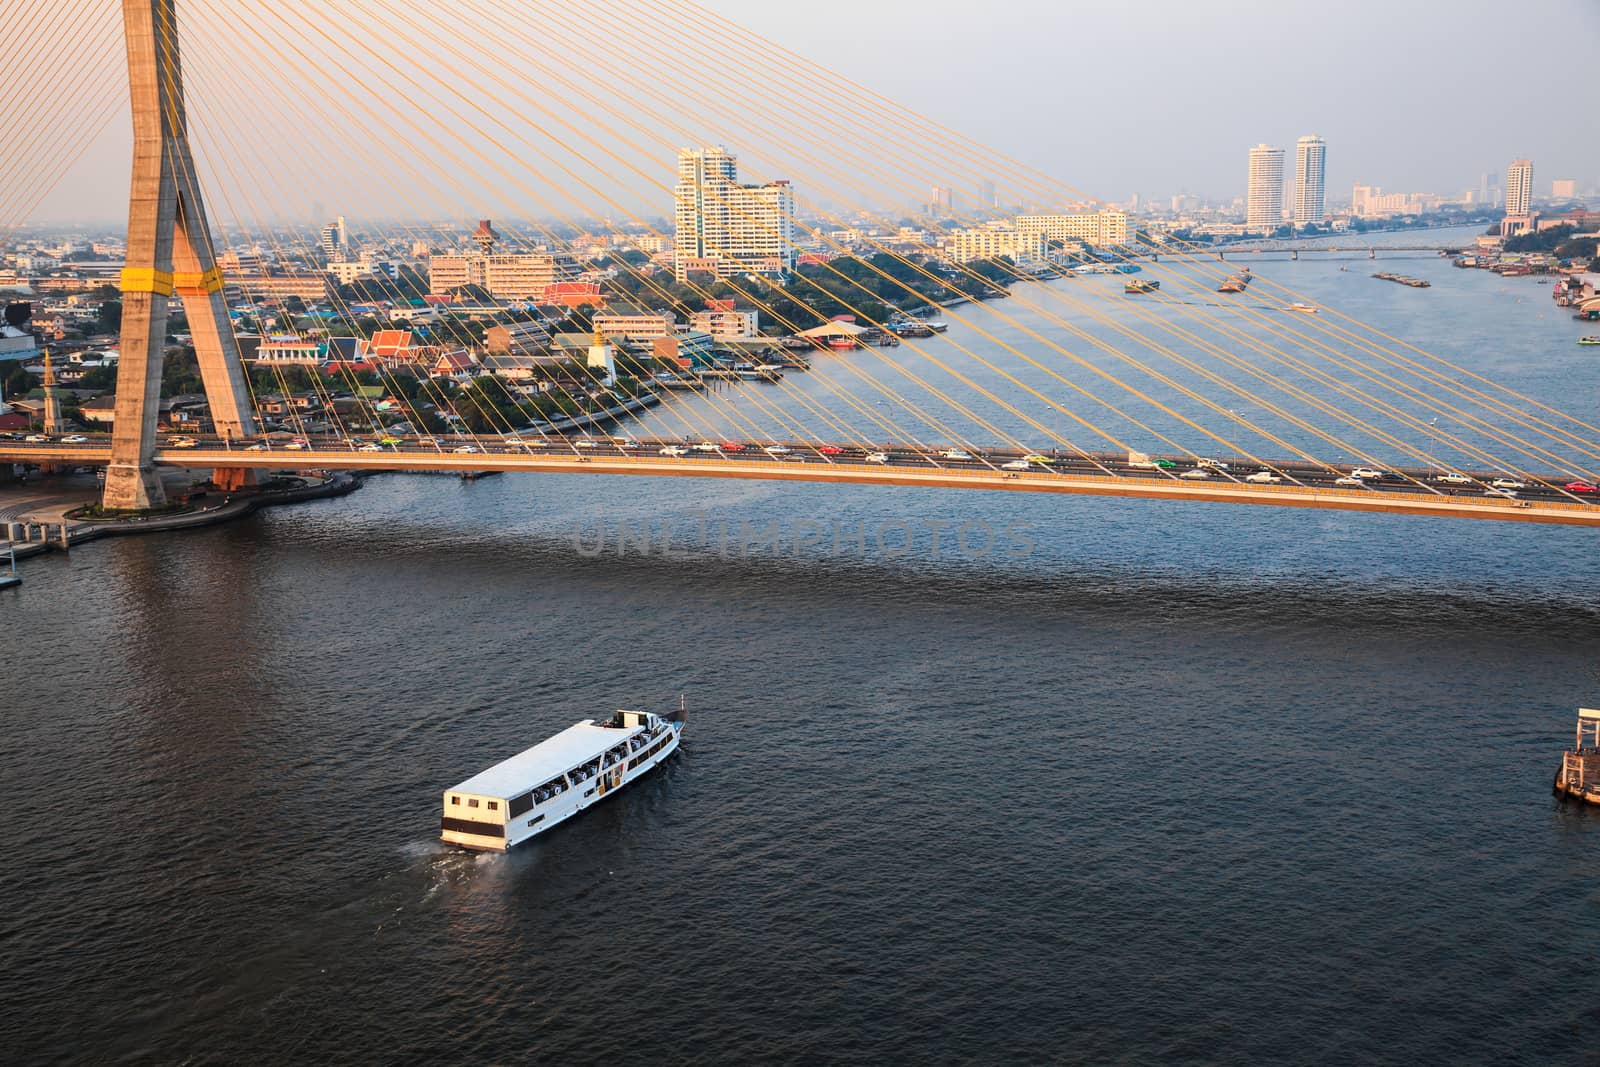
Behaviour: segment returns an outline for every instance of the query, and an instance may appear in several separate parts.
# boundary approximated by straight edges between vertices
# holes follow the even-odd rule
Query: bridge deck
[[[888,485],[1053,493],[1324,509],[1600,527],[1600,503],[1593,505],[1562,500],[1521,500],[1455,495],[1392,487],[1359,489],[1285,484],[1249,484],[1234,480],[1188,481],[1168,475],[1112,474],[1054,470],[1005,471],[940,467],[930,463],[870,465],[857,461],[807,457],[806,461],[780,460],[761,454],[674,457],[636,454],[552,454],[420,452],[284,451],[248,452],[214,449],[165,449],[155,454],[157,463],[181,468],[251,468],[267,470],[338,469],[360,471],[485,471],[752,479],[843,485]],[[0,447],[0,461],[94,465],[109,462],[109,448],[95,445],[32,445]]]

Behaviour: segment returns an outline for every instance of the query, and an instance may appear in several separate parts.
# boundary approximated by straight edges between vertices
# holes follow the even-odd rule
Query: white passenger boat
[[[666,717],[647,712],[620,710],[604,721],[585,720],[447,790],[443,795],[442,840],[474,850],[504,851],[552,828],[647,773],[677,751],[687,716],[682,703],[677,711]]]

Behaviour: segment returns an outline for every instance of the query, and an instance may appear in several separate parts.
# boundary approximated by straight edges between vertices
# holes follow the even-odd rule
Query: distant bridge
[[[1396,253],[1429,254],[1436,256],[1452,256],[1466,251],[1461,245],[1392,245],[1341,244],[1291,247],[1271,245],[1250,246],[1246,245],[1187,250],[1180,254],[1186,259],[1208,253],[1220,260],[1233,256],[1284,255],[1291,259],[1297,259],[1303,254],[1324,258],[1353,258],[1376,259],[1380,254],[1387,255]],[[1162,253],[1154,252],[1148,255],[1158,262]]]

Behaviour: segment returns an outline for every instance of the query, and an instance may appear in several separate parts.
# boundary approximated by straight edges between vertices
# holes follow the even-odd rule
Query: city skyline
[[[1600,186],[1600,150],[1587,138],[1571,136],[1572,121],[1557,108],[1525,107],[1515,94],[1492,89],[1489,78],[1458,77],[1460,69],[1488,69],[1501,61],[1492,38],[1469,30],[1495,9],[1484,2],[1451,7],[1449,22],[1407,9],[1391,12],[1394,32],[1372,38],[1300,17],[1317,28],[1321,77],[1306,77],[1293,50],[1251,40],[1251,51],[1230,39],[1228,20],[1191,13],[1163,0],[1151,10],[1180,24],[1184,33],[1150,36],[1105,14],[1058,12],[1033,0],[1017,0],[959,45],[928,42],[914,59],[885,65],[876,59],[893,51],[902,26],[881,9],[849,13],[838,0],[821,0],[814,19],[777,18],[771,5],[737,6],[718,0],[722,8],[803,55],[1001,153],[1020,159],[1101,203],[1124,204],[1135,194],[1163,199],[1180,193],[1222,203],[1245,195],[1232,145],[1287,144],[1311,128],[1338,147],[1324,183],[1338,196],[1357,182],[1457,196],[1486,172],[1503,175],[1509,158],[1535,158],[1543,174],[1575,180],[1579,191]],[[82,219],[119,201],[130,151],[124,117],[118,114],[33,214],[39,220]],[[1080,24],[1090,26],[1104,46],[1074,58],[1074,77],[1063,80],[1053,64],[1018,61],[1003,86],[978,77],[973,61],[987,38],[1006,34],[1024,58]],[[1159,74],[1165,51],[1135,65],[1127,58],[1146,48],[1175,49],[1178,40],[1216,67],[1238,75],[1248,107],[1174,107],[1192,97],[1177,74]],[[750,144],[732,131],[713,127],[695,131],[701,143],[738,142],[749,171],[760,179],[781,175],[815,191],[821,185],[771,145]],[[1567,26],[1576,37],[1600,40],[1600,8],[1567,0],[1544,0],[1535,6],[1549,24]],[[238,87],[239,107],[271,114],[286,102],[268,86],[244,84]],[[1080,87],[1088,82],[1118,86],[1119,108],[1104,113],[1083,107]],[[1376,89],[1343,74],[1367,63],[1386,70],[1412,93]],[[201,157],[214,127],[203,92],[191,86],[191,108],[202,118]],[[1402,48],[1408,36],[1426,33],[1440,45],[1437,58]],[[852,41],[845,47],[832,37],[833,14],[851,21]],[[328,200],[351,199],[359,184],[353,177],[325,195]],[[916,195],[885,196],[885,202],[915,203],[927,195],[927,183],[918,181]],[[333,141],[353,131],[330,129],[308,142]],[[638,186],[631,193],[640,207],[659,202]],[[520,212],[498,204],[483,210],[506,218]],[[1081,138],[1106,150],[1085,154],[1074,147]],[[1374,15],[1378,7],[1359,1],[1350,12]],[[969,193],[961,198],[969,207],[986,199]],[[1064,121],[1076,132],[1070,138],[1059,133]],[[426,210],[407,210],[408,217],[429,217]],[[668,161],[665,156],[650,161],[649,171]],[[1191,57],[1178,70],[1197,70]],[[542,214],[530,200],[524,213]]]

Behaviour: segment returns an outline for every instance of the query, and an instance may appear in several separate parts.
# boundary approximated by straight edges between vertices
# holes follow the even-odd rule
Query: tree
[[[110,391],[115,388],[117,373],[116,367],[98,367],[85,372],[81,378],[76,384],[77,388],[88,390]]]
[[[36,384],[33,374],[24,369],[18,362],[11,364],[0,385],[0,391],[7,397],[17,397],[26,395]]]
[[[1563,224],[1543,230],[1521,234],[1508,238],[1504,244],[1504,251],[1515,253],[1553,252],[1558,245],[1566,242],[1575,231],[1575,227],[1569,224]]]
[[[1576,239],[1563,241],[1554,248],[1554,254],[1561,259],[1579,259],[1587,261],[1595,257],[1600,248],[1600,242],[1593,238],[1587,239]]]

